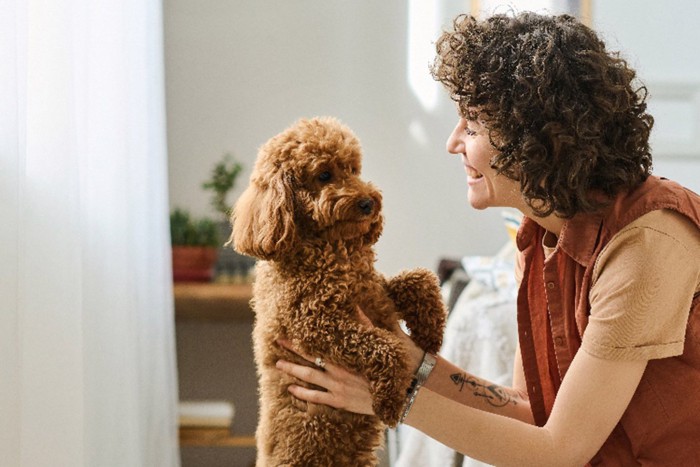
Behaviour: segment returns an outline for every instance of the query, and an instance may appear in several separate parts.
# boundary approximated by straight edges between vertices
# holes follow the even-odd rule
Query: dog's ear
[[[290,180],[281,171],[277,171],[276,175],[264,182],[254,179],[238,200],[231,215],[232,233],[229,243],[240,253],[266,260],[275,259],[290,249],[296,239],[296,230],[294,220],[294,196]]]

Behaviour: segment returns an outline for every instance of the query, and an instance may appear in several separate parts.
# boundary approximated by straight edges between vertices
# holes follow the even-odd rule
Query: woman
[[[495,465],[696,465],[700,460],[700,305],[700,197],[674,183],[650,175],[652,161],[647,140],[654,120],[645,111],[646,88],[633,88],[635,72],[590,30],[569,16],[548,17],[524,12],[514,18],[498,15],[480,22],[462,15],[438,41],[433,76],[445,85],[457,105],[459,120],[447,143],[448,152],[460,156],[468,179],[470,204],[478,210],[501,205],[518,209],[526,216],[518,234],[519,264],[518,328],[520,345],[516,354],[512,387],[499,387],[466,373],[438,356],[426,355],[404,334],[418,382],[407,398],[404,422],[466,455]],[[298,398],[359,413],[371,414],[372,396],[364,380],[330,363],[317,370],[279,361],[279,369],[328,390],[323,392],[292,385],[288,391]],[[317,356],[303,356],[313,362]]]

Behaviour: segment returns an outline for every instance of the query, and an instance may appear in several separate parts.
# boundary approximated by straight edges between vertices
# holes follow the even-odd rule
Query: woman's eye
[[[321,172],[318,176],[318,180],[322,182],[327,182],[331,180],[332,176],[331,172],[327,171],[323,171],[325,172]]]
[[[469,136],[474,136],[476,135],[476,131],[469,129],[471,128],[465,127],[464,132]]]

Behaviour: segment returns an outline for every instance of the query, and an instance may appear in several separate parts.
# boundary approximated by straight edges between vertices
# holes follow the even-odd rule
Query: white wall
[[[673,179],[700,193],[700,150],[697,143],[700,139],[700,59],[700,2],[692,0],[679,0],[662,2],[657,0],[598,0],[593,2],[593,27],[602,34],[610,49],[619,50],[638,72],[638,76],[650,91],[650,112],[657,118],[652,136],[652,142],[656,141],[654,156],[654,173]],[[679,156],[672,150],[667,151],[659,143],[659,138],[668,132],[673,134],[673,128],[694,127],[695,144],[690,154]],[[663,99],[662,92],[667,93],[677,87],[695,87],[695,101],[678,102],[672,109],[676,112],[654,114],[655,101]],[[688,123],[687,117],[693,120]]]
[[[478,213],[468,206],[465,178],[458,160],[445,152],[444,143],[455,121],[454,107],[441,89],[435,109],[425,110],[408,84],[407,71],[409,2],[398,0],[375,1],[273,0],[240,1],[222,0],[164,0],[171,206],[184,206],[201,215],[208,211],[207,198],[198,186],[224,151],[231,151],[247,166],[237,194],[246,182],[259,145],[300,117],[334,115],[350,126],[361,139],[365,153],[364,176],[379,186],[384,193],[386,228],[378,246],[379,268],[388,274],[413,266],[435,267],[440,257],[495,253],[507,238],[497,209]],[[697,49],[700,39],[694,18],[700,18],[698,4],[690,0],[671,2],[605,0],[593,3],[594,23],[622,43],[643,77],[666,81],[677,78],[698,80],[700,76]],[[695,159],[658,159],[657,172],[682,181],[700,192],[700,156]],[[431,1],[438,9],[437,22],[444,25],[456,12],[469,9],[468,1]]]

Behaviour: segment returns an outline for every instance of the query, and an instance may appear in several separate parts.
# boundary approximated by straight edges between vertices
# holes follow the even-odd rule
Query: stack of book
[[[228,401],[202,400],[200,401],[181,401],[178,406],[179,428],[181,444],[217,444],[217,440],[224,440],[231,437],[231,430],[234,414],[234,404]]]

